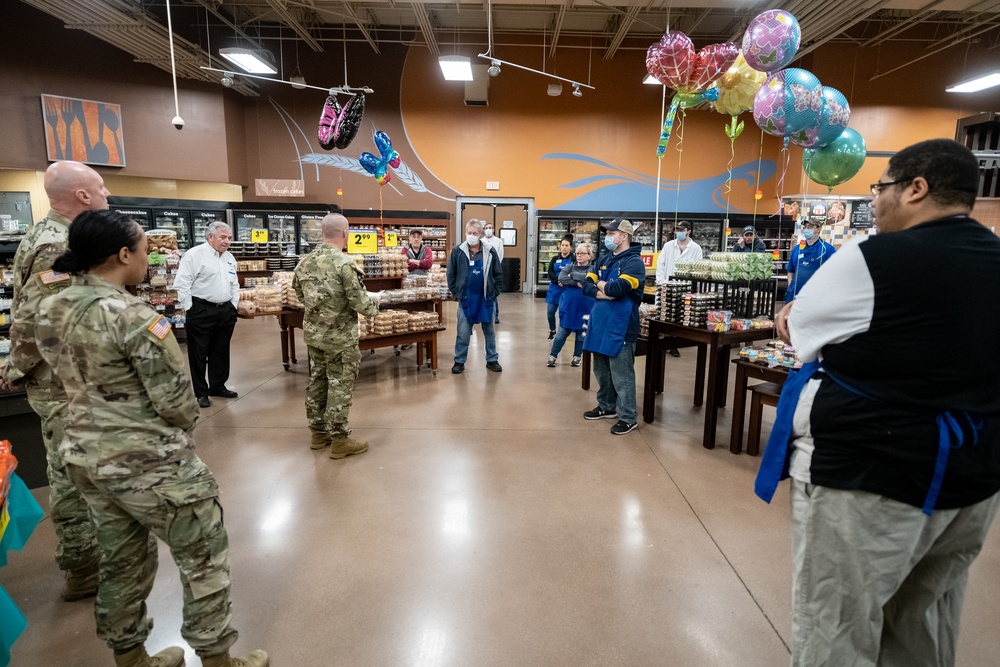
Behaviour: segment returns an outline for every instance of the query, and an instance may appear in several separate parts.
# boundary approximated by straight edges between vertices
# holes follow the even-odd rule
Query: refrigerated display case
[[[254,229],[263,230],[267,229],[266,220],[266,214],[262,211],[233,211],[232,216],[233,220],[234,240],[248,243],[252,241],[252,233]]]
[[[130,217],[138,223],[144,230],[148,230],[152,228],[152,210],[149,208],[141,208],[137,206],[114,202],[109,197],[109,209],[118,214]]]
[[[317,246],[323,244],[323,235],[321,227],[322,219],[326,216],[323,214],[317,214],[305,213],[299,215],[299,253],[304,255],[308,253]]]
[[[249,243],[253,241],[252,232],[256,229],[268,231],[268,242],[281,243],[281,254],[297,254],[308,250],[302,250],[301,243],[302,238],[301,227],[302,216],[308,216],[309,228],[314,230],[319,228],[317,223],[329,213],[341,211],[337,206],[328,204],[301,204],[254,202],[232,202],[227,213],[230,225],[234,227],[234,241]]]
[[[208,210],[203,208],[190,210],[193,232],[194,245],[205,242],[206,232],[209,225],[214,222],[226,222],[226,213],[224,209],[216,210]]]
[[[186,210],[166,208],[164,209],[155,209],[152,211],[153,221],[153,228],[173,231],[175,233],[179,250],[188,250],[191,246],[191,235],[190,212]]]
[[[282,253],[288,255],[292,255],[296,254],[296,221],[300,214],[292,213],[267,213],[268,242],[276,242],[282,244]]]

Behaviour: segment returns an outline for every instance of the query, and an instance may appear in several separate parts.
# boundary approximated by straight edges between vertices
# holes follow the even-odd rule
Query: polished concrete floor
[[[758,458],[731,455],[725,446],[732,413],[721,410],[720,448],[701,448],[702,410],[690,406],[694,353],[667,359],[667,388],[658,402],[657,421],[621,438],[609,435],[610,421],[587,422],[580,415],[595,405],[594,390],[583,391],[567,345],[556,369],[547,368],[545,303],[527,296],[503,295],[498,338],[502,375],[486,371],[481,334],[475,334],[465,374],[453,377],[454,306],[449,307],[437,374],[415,368],[414,351],[380,350],[364,360],[351,418],[355,435],[371,442],[369,453],[336,462],[309,449],[303,402],[307,373],[303,359],[287,373],[282,368],[274,318],[240,321],[235,336],[231,387],[241,394],[235,401],[215,399],[196,429],[197,449],[220,481],[230,539],[235,623],[241,634],[234,652],[265,647],[276,667],[349,666],[431,667],[568,665],[769,666],[788,664],[790,636],[790,552],[787,484],[769,507],[751,493]],[[23,553],[12,553],[0,581],[30,620],[12,655],[14,666],[95,666],[112,664],[109,651],[95,636],[91,602],[60,602],[61,578],[53,560],[54,532],[44,519]],[[996,629],[996,602],[1000,597],[1000,540],[995,529],[970,574],[958,665],[998,665],[1000,634]],[[180,643],[181,592],[176,568],[161,544],[160,567],[148,607],[157,624],[147,644],[151,650]],[[640,395],[643,360],[636,361]],[[200,664],[188,649],[188,665]]]

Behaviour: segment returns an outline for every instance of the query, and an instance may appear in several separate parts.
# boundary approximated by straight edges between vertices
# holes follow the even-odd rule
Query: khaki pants
[[[90,505],[102,554],[99,586],[95,606],[98,636],[114,650],[120,651],[144,643],[152,627],[152,621],[147,617],[145,601],[152,589],[157,568],[157,548],[155,536],[167,544],[178,567],[183,591],[183,617],[181,635],[200,656],[212,655],[227,651],[239,635],[231,626],[230,579],[228,557],[228,542],[216,481],[207,467],[196,455],[183,460],[166,464],[140,474],[122,477],[99,477],[78,466],[69,465],[70,473]]]
[[[953,665],[965,585],[969,566],[979,553],[997,509],[1000,494],[963,509],[937,511],[931,516],[924,515],[921,509],[868,492],[835,490],[792,480],[793,566],[793,667],[828,665],[915,667]]]
[[[349,434],[348,418],[353,399],[353,389],[360,367],[361,354],[358,348],[335,351],[324,350],[309,346],[308,350],[310,369],[310,378],[306,393],[306,410],[309,427],[312,432],[320,434],[326,433],[332,436]]]
[[[53,396],[49,389],[28,388],[27,395],[29,404],[40,417],[43,443],[45,448],[49,486],[50,513],[57,538],[55,559],[59,568],[66,571],[84,569],[96,564],[99,558],[99,551],[87,503],[69,476],[61,455],[58,450],[63,438],[64,423],[68,406],[68,400],[65,395]]]

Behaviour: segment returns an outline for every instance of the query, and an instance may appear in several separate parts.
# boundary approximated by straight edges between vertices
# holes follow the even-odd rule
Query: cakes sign
[[[305,197],[304,180],[282,179],[255,179],[255,195],[260,196],[287,197]]]

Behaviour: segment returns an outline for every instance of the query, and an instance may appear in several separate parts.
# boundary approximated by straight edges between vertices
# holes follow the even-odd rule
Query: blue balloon
[[[834,88],[823,86],[823,94],[825,103],[815,146],[822,147],[836,140],[848,126],[850,117],[850,106],[845,96],[839,91]]]
[[[785,137],[792,136],[807,128],[819,126],[824,100],[821,83],[815,75],[806,70],[798,68],[787,68],[784,72],[784,93]]]
[[[364,152],[359,157],[359,162],[364,169],[369,173],[375,176],[379,165],[379,161],[372,153]]]

